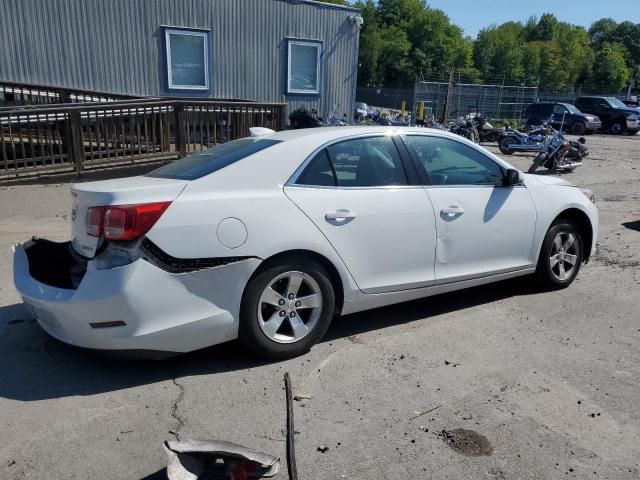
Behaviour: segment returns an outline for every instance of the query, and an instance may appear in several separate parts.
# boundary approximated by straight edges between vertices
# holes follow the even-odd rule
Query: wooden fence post
[[[81,117],[79,111],[74,110],[67,113],[63,126],[63,130],[61,133],[61,151],[65,153],[69,162],[72,162],[78,175],[83,171],[85,153],[82,135]]]
[[[84,165],[85,153],[82,128],[80,111],[76,110],[71,110],[68,117],[69,123],[69,134],[70,132],[69,141],[70,139],[69,151],[72,157],[76,172],[78,175],[82,173]]]
[[[279,123],[277,130],[284,130],[284,129],[286,125],[286,98],[283,94],[281,97],[280,103],[283,104],[278,108],[282,111],[280,111],[279,120],[280,125]]]
[[[183,137],[184,129],[183,121],[184,119],[183,111],[184,111],[183,105],[176,103],[174,106],[174,126],[175,148],[179,158],[186,156],[186,145]]]

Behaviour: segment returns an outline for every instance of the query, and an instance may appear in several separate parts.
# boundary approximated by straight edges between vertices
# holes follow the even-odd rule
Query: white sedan
[[[429,129],[378,127],[340,127],[273,132],[260,129],[259,135],[226,143],[166,165],[143,176],[73,185],[72,240],[63,244],[35,238],[14,248],[14,284],[43,330],[69,344],[96,349],[183,353],[238,338],[260,356],[287,357],[303,353],[322,338],[334,317],[449,291],[534,273],[545,289],[568,287],[595,250],[599,218],[592,193],[555,177],[523,174],[486,150],[456,135]]]

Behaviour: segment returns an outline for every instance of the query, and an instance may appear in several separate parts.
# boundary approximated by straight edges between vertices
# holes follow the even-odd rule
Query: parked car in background
[[[529,105],[523,113],[522,118],[526,120],[530,124],[537,125],[548,122],[556,129],[562,128],[563,130],[573,134],[580,135],[598,130],[602,127],[602,122],[598,116],[583,113],[573,105],[567,103],[547,102],[542,102]]]
[[[557,177],[522,174],[499,157],[462,137],[433,129],[402,127],[343,127],[273,131],[261,129],[258,136],[228,142],[165,165],[143,176],[73,185],[72,240],[61,244],[37,238],[14,247],[14,276],[16,288],[42,328],[56,338],[78,346],[111,350],[128,349],[185,352],[238,338],[259,355],[281,358],[304,353],[324,335],[333,317],[533,273],[545,289],[567,288],[595,250],[599,218],[592,191],[580,189]]]
[[[637,96],[630,96],[632,97],[625,98],[621,98],[621,101],[626,105],[630,107],[636,108],[640,108],[640,98]]]
[[[602,120],[603,129],[607,130],[614,134],[618,134],[627,133],[634,134],[640,131],[640,124],[639,120],[640,114],[640,109],[627,106],[621,101],[613,97],[599,96],[582,96],[577,99],[575,104],[581,111],[598,116]]]
[[[355,104],[354,119],[357,121],[366,118],[369,114],[369,108],[367,104],[363,102],[358,102]]]

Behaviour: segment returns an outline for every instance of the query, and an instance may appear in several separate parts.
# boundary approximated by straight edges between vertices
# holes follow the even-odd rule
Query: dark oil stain
[[[449,447],[457,453],[468,456],[490,456],[493,452],[493,448],[488,439],[484,436],[472,430],[460,428],[452,430],[446,430],[436,433]]]

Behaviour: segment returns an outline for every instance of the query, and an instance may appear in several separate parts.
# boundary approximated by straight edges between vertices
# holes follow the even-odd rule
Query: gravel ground
[[[588,136],[592,153],[583,167],[565,178],[596,191],[601,218],[599,252],[569,289],[552,293],[539,293],[522,279],[393,306],[337,319],[323,342],[302,358],[280,362],[265,362],[248,357],[235,342],[160,362],[110,360],[68,347],[44,335],[21,305],[12,284],[10,245],[34,234],[53,239],[68,239],[69,179],[0,188],[0,351],[0,479],[84,478],[133,479],[163,478],[164,455],[161,441],[175,437],[227,439],[284,457],[285,400],[282,380],[285,370],[291,373],[295,393],[314,396],[295,404],[298,468],[301,479],[430,479],[638,479],[640,475],[640,202],[640,137]],[[518,168],[527,169],[532,156],[520,154],[508,158]]]

